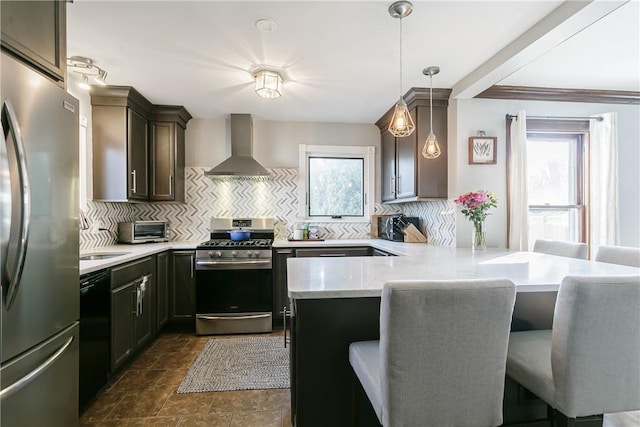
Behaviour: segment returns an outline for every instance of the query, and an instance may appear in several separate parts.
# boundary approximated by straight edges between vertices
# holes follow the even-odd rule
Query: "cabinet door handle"
[[[136,179],[136,170],[132,170],[131,172],[132,178],[132,187],[131,189],[132,193],[136,193],[137,188]]]
[[[193,254],[190,257],[190,270],[191,278],[195,277],[194,276],[194,270],[195,260]]]
[[[291,311],[287,309],[286,305],[285,305],[282,312],[283,316],[283,321],[284,341],[284,348],[287,348],[287,345],[290,341],[290,339],[287,339],[287,317],[291,315]]]
[[[390,184],[391,186],[391,194],[394,195],[396,194],[395,184],[396,178],[395,180],[395,176],[392,175],[390,178],[391,182]]]
[[[169,195],[170,197],[173,193],[173,188],[172,190],[173,184],[173,175],[170,174],[169,177]]]
[[[401,177],[402,176],[398,175],[397,180],[397,189],[398,193],[400,193],[402,192],[402,188],[401,183],[402,185]]]

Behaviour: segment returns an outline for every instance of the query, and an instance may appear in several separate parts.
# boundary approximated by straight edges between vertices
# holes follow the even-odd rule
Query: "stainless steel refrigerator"
[[[3,52],[1,56],[0,69],[2,111],[1,118],[4,143],[0,145],[1,297],[0,320],[1,331],[0,352],[0,423],[1,427],[20,426],[78,426],[78,321],[79,317],[78,234],[78,101],[61,88]]]

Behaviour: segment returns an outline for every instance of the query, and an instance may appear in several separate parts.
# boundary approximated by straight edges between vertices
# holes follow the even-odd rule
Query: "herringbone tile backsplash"
[[[273,217],[276,221],[276,238],[287,238],[298,223],[298,168],[270,169],[273,179],[266,181],[220,181],[204,176],[205,168],[185,168],[186,203],[139,203],[135,204],[119,203],[89,202],[87,215],[93,226],[88,230],[80,230],[80,248],[85,249],[114,244],[118,222],[133,220],[165,220],[170,222],[170,239],[174,241],[206,241],[209,236],[209,218],[214,217]],[[431,244],[455,245],[455,207],[449,200],[391,205],[376,204],[375,209],[376,214],[397,213],[404,212],[407,216],[420,216],[422,229]],[[371,226],[367,223],[319,223],[313,223],[318,229],[321,237],[327,239],[363,239],[369,237]],[[96,220],[100,227],[111,231],[98,231],[95,226]]]

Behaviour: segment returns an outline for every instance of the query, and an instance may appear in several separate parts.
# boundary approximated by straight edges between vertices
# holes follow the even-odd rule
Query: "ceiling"
[[[232,113],[249,113],[259,120],[373,123],[397,101],[400,93],[399,71],[400,21],[390,17],[387,10],[392,1],[224,1],[76,1],[67,5],[68,55],[88,56],[109,73],[107,84],[133,86],[154,104],[184,105],[195,118],[220,118]],[[412,87],[429,87],[429,79],[421,73],[426,66],[437,65],[442,71],[432,79],[435,88],[454,88],[454,96],[471,97],[494,84],[549,87],[640,91],[640,1],[633,0],[617,8],[621,1],[598,2],[609,9],[576,18],[592,5],[559,24],[556,18],[563,1],[475,1],[414,1],[414,12],[403,20],[403,93]],[[284,73],[283,96],[277,99],[261,99],[254,93],[251,71],[262,65],[280,69]],[[278,27],[274,32],[260,32],[254,24],[258,19],[272,19]]]

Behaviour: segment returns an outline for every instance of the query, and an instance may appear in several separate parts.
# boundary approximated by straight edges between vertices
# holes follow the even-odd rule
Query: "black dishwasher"
[[[79,406],[81,412],[86,405],[106,383],[109,375],[110,359],[110,268],[80,276],[80,328],[79,351]]]

